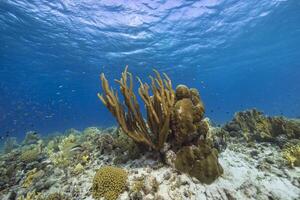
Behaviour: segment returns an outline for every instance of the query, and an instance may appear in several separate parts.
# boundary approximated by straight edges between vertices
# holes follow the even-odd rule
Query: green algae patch
[[[121,168],[110,166],[103,166],[97,171],[94,177],[92,187],[92,194],[93,198],[98,199],[104,197],[105,200],[116,200],[121,193],[125,190],[128,176],[126,171]]]

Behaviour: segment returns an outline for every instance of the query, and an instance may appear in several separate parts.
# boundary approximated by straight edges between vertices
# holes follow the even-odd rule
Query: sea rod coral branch
[[[149,147],[158,151],[162,148],[170,131],[170,120],[175,99],[175,93],[172,87],[171,80],[164,73],[164,79],[161,78],[160,74],[155,70],[156,77],[150,77],[151,81],[151,88],[153,95],[150,97],[149,90],[150,86],[146,83],[144,83],[138,78],[140,85],[138,92],[146,106],[147,116],[147,124],[141,113],[137,98],[133,91],[133,85],[132,74],[127,71],[128,67],[127,66],[122,74],[121,80],[115,80],[120,86],[120,91],[124,98],[124,103],[121,103],[118,97],[118,93],[108,86],[109,84],[103,73],[100,77],[104,94],[97,94],[100,99],[117,120],[120,126],[125,133],[136,142],[145,144]]]

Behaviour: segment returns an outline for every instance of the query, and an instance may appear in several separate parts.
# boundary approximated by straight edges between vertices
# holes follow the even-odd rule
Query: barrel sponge
[[[118,197],[125,189],[127,181],[127,172],[121,168],[110,166],[104,166],[99,169],[98,170],[95,175],[93,181],[92,190],[92,194],[93,198],[98,199],[104,197],[105,200],[116,200]]]

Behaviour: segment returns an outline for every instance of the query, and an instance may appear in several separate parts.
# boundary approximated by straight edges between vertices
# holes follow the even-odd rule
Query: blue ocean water
[[[154,68],[169,75],[174,85],[183,84],[199,89],[202,98],[206,106],[206,115],[218,124],[230,120],[235,112],[255,107],[270,115],[283,115],[289,117],[299,117],[300,113],[300,0],[203,0],[199,1],[181,0],[142,1],[116,0],[97,1],[93,0],[54,0],[50,1],[40,0],[1,0],[0,5],[0,134],[21,137],[29,130],[36,130],[43,134],[49,134],[54,131],[62,131],[68,128],[81,129],[88,126],[109,126],[115,124],[115,120],[95,95],[101,92],[99,74],[103,72],[109,80],[118,79],[125,66],[129,64],[129,71],[146,81]]]

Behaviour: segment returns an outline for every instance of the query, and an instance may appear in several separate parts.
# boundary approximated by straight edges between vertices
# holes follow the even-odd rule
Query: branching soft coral
[[[103,73],[101,76],[102,86],[104,94],[98,94],[99,98],[114,116],[117,120],[120,126],[125,133],[136,142],[145,144],[153,149],[158,150],[162,148],[165,141],[166,141],[169,131],[169,125],[172,112],[172,108],[175,100],[175,93],[172,87],[171,81],[165,73],[163,79],[159,73],[155,70],[156,77],[150,76],[151,80],[151,88],[153,95],[150,97],[149,90],[150,86],[146,83],[143,83],[139,78],[140,85],[139,90],[139,94],[144,102],[146,107],[147,115],[147,124],[145,121],[141,113],[137,98],[133,91],[133,85],[132,74],[128,72],[126,67],[120,80],[116,80],[120,86],[120,90],[124,98],[124,103],[121,103],[118,97],[118,93],[109,87],[109,84]]]
[[[288,146],[284,148],[283,153],[282,151],[283,156],[289,164],[291,167],[300,166],[300,143],[297,144]]]

